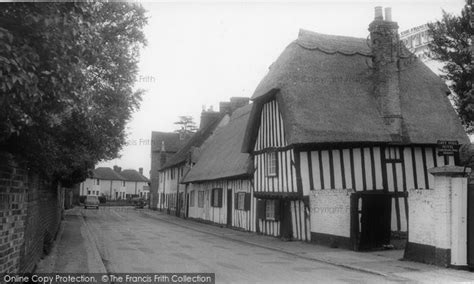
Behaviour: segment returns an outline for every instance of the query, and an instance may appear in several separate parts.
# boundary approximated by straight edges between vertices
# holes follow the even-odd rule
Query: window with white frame
[[[203,208],[204,206],[204,191],[198,191],[198,206],[199,208]]]
[[[97,186],[98,185],[100,185],[100,180],[98,178],[96,181]]]
[[[269,152],[267,153],[266,154],[266,165],[265,163],[266,169],[266,175],[269,176],[277,176],[278,163],[277,158],[277,152]]]
[[[274,200],[266,200],[265,205],[266,205],[265,210],[265,219],[268,220],[275,220],[276,218],[276,213],[275,215],[276,208],[275,203],[276,205],[276,201]]]
[[[211,205],[213,207],[222,207],[222,192],[223,192],[222,188],[214,188],[213,190],[212,188]]]
[[[245,210],[245,201],[246,193],[244,192],[239,192],[237,195],[237,208],[235,209],[240,210]]]
[[[214,188],[213,190],[212,188],[211,202],[211,206],[214,207],[222,207],[222,188]]]

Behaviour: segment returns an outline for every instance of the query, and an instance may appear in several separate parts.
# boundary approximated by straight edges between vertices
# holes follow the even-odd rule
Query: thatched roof
[[[149,182],[149,179],[144,176],[137,171],[133,169],[125,169],[127,170],[122,170],[119,174],[125,179],[123,180],[130,181],[145,182]]]
[[[258,127],[261,104],[271,96],[276,96],[283,117],[286,137],[289,144],[340,143],[387,143],[394,142],[385,126],[381,115],[379,102],[374,93],[374,79],[371,64],[371,52],[366,39],[327,35],[301,30],[297,39],[286,48],[257,87],[251,99],[255,101],[247,133],[248,138],[244,143],[244,151],[251,151]],[[417,59],[413,58],[402,63],[400,74],[400,86],[401,108],[403,120],[402,131],[402,139],[403,143],[434,144],[439,140],[458,140],[461,144],[469,141],[459,120],[447,97],[448,90],[443,81],[421,62]]]
[[[159,132],[153,131],[151,141],[151,150],[152,152],[156,151],[160,151],[162,146],[162,142],[166,143],[165,144],[165,151],[168,152],[175,153],[188,141],[190,137],[180,137],[180,134],[175,132]]]
[[[112,169],[108,167],[100,167],[93,170],[93,176],[91,176],[95,179],[110,180],[121,180],[119,181],[125,180],[121,175]]]
[[[220,115],[215,117],[207,124],[202,128],[201,128],[194,133],[191,137],[179,150],[177,153],[172,156],[166,161],[165,165],[159,169],[162,170],[172,167],[185,162],[189,158],[192,153],[192,149],[196,147],[200,147],[208,137],[212,135],[214,131],[219,124],[225,114],[221,113]]]
[[[197,163],[191,169],[183,179],[183,183],[197,182],[242,176],[249,176],[252,172],[252,163],[249,154],[241,152],[242,145],[249,116],[252,105],[247,105],[236,110],[232,115],[228,124],[220,129],[216,130],[215,134],[204,143],[200,150],[200,155]]]

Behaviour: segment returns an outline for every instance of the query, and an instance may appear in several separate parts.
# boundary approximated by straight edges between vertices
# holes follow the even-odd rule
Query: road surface
[[[214,234],[196,230],[195,226],[185,226],[191,221],[184,221],[180,223],[173,223],[161,218],[158,212],[146,213],[131,208],[102,207],[98,210],[90,209],[80,209],[106,268],[109,273],[137,273],[141,272],[148,273],[190,273],[194,272],[203,273],[216,273],[216,283],[237,282],[252,283],[256,282],[273,283],[277,282],[340,283],[381,283],[390,280],[379,276],[307,259],[293,255],[218,236]],[[224,230],[219,228],[212,227],[212,230]],[[205,229],[211,226],[203,225]]]

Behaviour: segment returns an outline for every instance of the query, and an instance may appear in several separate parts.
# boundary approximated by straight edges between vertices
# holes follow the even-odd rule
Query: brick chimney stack
[[[385,20],[382,13],[382,7],[377,6],[375,10],[374,20],[369,24],[370,40],[373,58],[374,76],[374,90],[379,102],[383,119],[386,126],[394,141],[400,141],[402,133],[402,121],[400,97],[399,76],[398,62],[400,58],[400,50],[398,30],[398,24],[392,20],[391,8],[385,8]]]
[[[139,172],[142,176],[143,174],[143,169],[141,166],[139,169]]]
[[[159,168],[163,167],[166,162],[166,154],[165,145],[165,141],[162,141],[160,152],[160,166]]]
[[[249,104],[249,98],[247,97],[231,97],[230,100],[230,104],[232,112],[236,110],[236,109],[244,106]]]
[[[203,109],[201,113],[199,130],[200,129],[202,129],[209,125],[209,124],[213,122],[219,117],[220,117],[221,114],[222,113],[214,111],[211,107],[211,109],[205,110]]]
[[[113,170],[117,172],[118,173],[122,172],[121,171],[121,167],[119,167],[115,165],[113,166]]]

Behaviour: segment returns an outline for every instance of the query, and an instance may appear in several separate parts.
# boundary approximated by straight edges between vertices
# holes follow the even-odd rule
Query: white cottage
[[[251,108],[251,104],[238,109],[233,112],[228,124],[216,130],[215,134],[206,141],[201,148],[197,162],[185,176],[182,183],[186,184],[186,194],[188,198],[188,217],[219,224],[248,231],[256,231],[255,203],[253,196],[253,184],[252,180],[253,166],[250,155],[241,151],[243,139]]]

